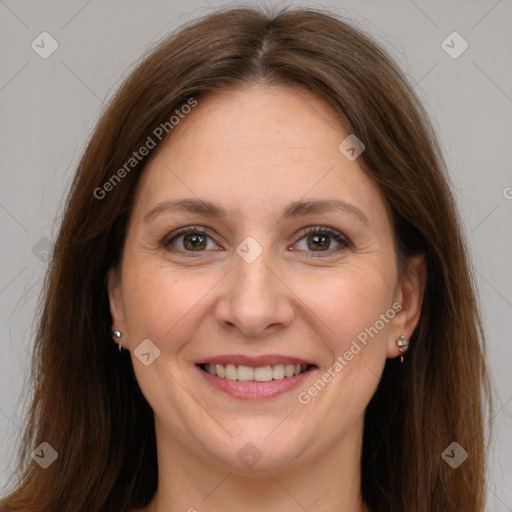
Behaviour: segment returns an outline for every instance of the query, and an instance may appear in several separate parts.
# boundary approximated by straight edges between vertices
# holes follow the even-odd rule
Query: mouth
[[[248,400],[272,398],[292,390],[297,387],[317,369],[316,365],[300,359],[277,356],[269,357],[224,356],[197,363],[196,366],[207,383],[216,390],[235,398]]]

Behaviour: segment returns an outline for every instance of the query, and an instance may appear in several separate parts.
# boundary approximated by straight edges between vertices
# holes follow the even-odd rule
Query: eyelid
[[[325,225],[313,225],[311,226],[307,226],[303,228],[298,232],[296,236],[305,237],[303,236],[317,233],[322,234],[329,234],[338,237],[349,244],[349,239],[341,232],[329,226]]]
[[[215,241],[209,229],[202,226],[193,225],[191,226],[186,226],[178,229],[167,235],[160,241],[160,245],[165,248],[166,248],[178,237],[192,233],[198,233],[208,237],[212,240],[218,245]],[[176,249],[176,251],[193,253],[195,251],[181,251],[180,249]],[[197,251],[200,252],[205,252],[203,251]]]
[[[322,225],[316,225],[314,226],[308,226],[299,231],[296,236],[298,240],[292,245],[295,245],[307,236],[318,234],[327,235],[335,239],[335,240],[341,247],[324,251],[301,251],[306,253],[311,257],[315,258],[324,256],[325,257],[330,256],[341,251],[342,250],[352,246],[352,243],[348,237],[341,232],[328,226]]]

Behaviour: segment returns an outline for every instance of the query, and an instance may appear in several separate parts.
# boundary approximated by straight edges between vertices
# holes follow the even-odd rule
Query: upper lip
[[[313,365],[313,363],[304,359],[293,356],[275,355],[261,355],[257,356],[239,355],[232,354],[230,355],[220,355],[206,358],[199,361],[195,364],[218,364],[227,365],[225,364],[242,365],[252,367],[256,367],[271,366],[279,364],[290,364]]]

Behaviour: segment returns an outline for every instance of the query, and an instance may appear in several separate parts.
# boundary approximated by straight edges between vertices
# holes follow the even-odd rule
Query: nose
[[[235,256],[234,268],[229,273],[223,283],[222,295],[217,303],[215,311],[216,320],[223,328],[241,333],[246,337],[261,338],[282,329],[291,324],[294,317],[293,294],[276,271],[270,266],[271,262],[264,253],[255,261],[248,263],[239,257]]]

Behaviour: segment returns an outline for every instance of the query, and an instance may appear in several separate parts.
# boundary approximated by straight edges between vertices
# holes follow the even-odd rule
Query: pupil
[[[205,247],[205,238],[203,235],[197,234],[190,234],[185,236],[184,240],[186,248],[189,245],[192,249],[203,248]]]
[[[328,248],[329,245],[328,236],[319,234],[321,235],[313,235],[311,236],[312,242],[312,246],[311,244],[309,248],[313,250],[318,250],[318,248],[322,249],[323,248]]]

